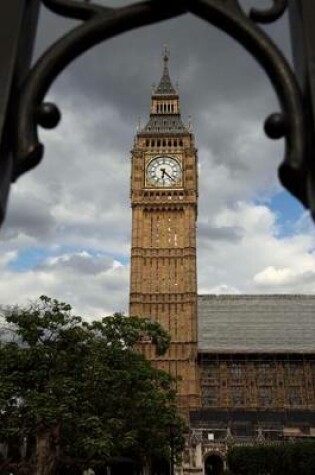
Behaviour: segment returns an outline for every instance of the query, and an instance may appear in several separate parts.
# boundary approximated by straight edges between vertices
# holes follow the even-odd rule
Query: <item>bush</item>
[[[228,464],[231,475],[315,475],[315,442],[297,442],[295,443],[288,443],[281,445],[252,446],[242,447],[234,447],[228,453]]]

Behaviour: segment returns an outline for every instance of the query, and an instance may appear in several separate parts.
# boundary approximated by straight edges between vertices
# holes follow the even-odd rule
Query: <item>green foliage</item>
[[[278,445],[251,446],[235,447],[229,450],[228,455],[228,465],[232,475],[315,475],[315,443],[306,441],[305,442],[285,443]]]
[[[175,455],[181,453],[183,441],[182,435],[183,423],[177,412],[172,378],[166,373],[155,369],[136,349],[143,336],[150,337],[158,354],[163,354],[169,346],[169,336],[159,325],[146,319],[131,317],[127,318],[119,314],[89,323],[72,314],[70,305],[42,296],[38,302],[26,308],[13,307],[6,312],[5,321],[10,325],[14,340],[0,342],[0,440],[19,440],[58,428],[58,442],[61,448],[61,456],[74,459],[104,461],[117,456],[131,456],[140,460],[146,457],[168,457],[171,436]]]

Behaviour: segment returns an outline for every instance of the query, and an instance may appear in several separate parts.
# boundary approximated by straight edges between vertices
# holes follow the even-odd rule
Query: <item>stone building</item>
[[[289,439],[315,437],[315,296],[291,295],[197,295],[196,254],[196,225],[198,200],[197,153],[194,136],[189,126],[185,126],[181,119],[179,96],[171,81],[168,68],[168,51],[164,55],[164,67],[161,81],[152,93],[149,122],[136,134],[131,161],[132,245],[131,254],[130,314],[151,318],[160,323],[171,334],[171,344],[166,356],[156,358],[150,342],[143,342],[143,351],[157,366],[180,378],[177,388],[179,405],[189,424],[190,432],[185,449],[182,467],[177,467],[176,474],[222,474],[228,448],[234,444],[273,443]]]
[[[199,295],[198,300],[198,365],[200,369],[201,387],[201,408],[190,413],[190,425],[195,442],[190,450],[195,452],[193,463],[200,471],[191,471],[189,465],[187,473],[219,473],[223,466],[228,448],[233,444],[276,443],[287,440],[315,438],[315,296],[299,295]],[[204,471],[207,464],[213,468]]]

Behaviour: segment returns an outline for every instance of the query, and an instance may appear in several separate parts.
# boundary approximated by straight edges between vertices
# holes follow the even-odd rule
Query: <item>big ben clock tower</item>
[[[131,280],[130,287],[130,314],[149,318],[161,324],[171,335],[171,346],[164,357],[157,357],[150,343],[143,343],[143,348],[147,357],[155,362],[159,368],[167,371],[178,378],[177,388],[179,405],[184,412],[192,410],[200,405],[200,391],[196,359],[197,353],[197,327],[196,232],[197,204],[197,154],[192,133],[182,122],[180,112],[179,96],[170,79],[168,67],[169,55],[165,49],[163,74],[159,84],[152,92],[150,117],[146,126],[137,133],[132,154],[131,192],[132,220]]]

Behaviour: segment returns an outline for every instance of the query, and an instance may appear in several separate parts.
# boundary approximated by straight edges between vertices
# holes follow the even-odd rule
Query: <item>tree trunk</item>
[[[34,475],[55,475],[56,473],[59,456],[60,446],[59,448],[60,430],[60,425],[55,426],[57,427],[52,428],[44,429],[37,434],[36,443],[36,461]]]

